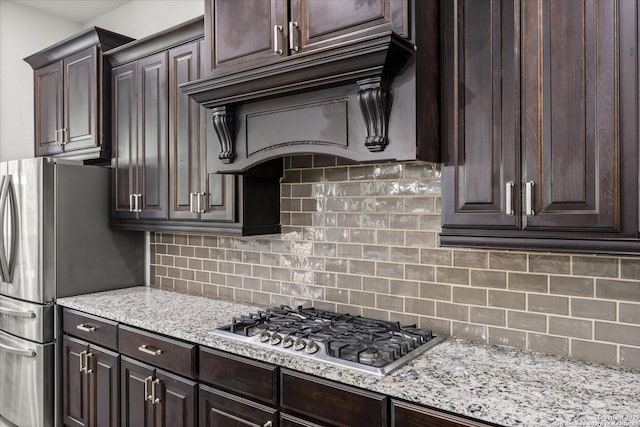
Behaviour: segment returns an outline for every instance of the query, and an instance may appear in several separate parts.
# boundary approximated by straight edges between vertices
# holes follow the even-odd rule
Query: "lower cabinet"
[[[64,335],[62,340],[63,386],[63,423],[68,426],[94,426],[117,427],[119,423],[119,369],[120,357],[117,353],[79,339]]]
[[[178,376],[138,361],[123,356],[121,367],[121,382],[122,426],[136,427],[141,426],[158,426],[195,427],[197,419],[197,384],[193,381]]]
[[[433,409],[392,399],[391,402],[391,427],[422,427],[426,426],[433,427],[480,427],[493,425],[451,414],[446,413]]]
[[[171,338],[69,309],[63,308],[62,368],[63,420],[65,426],[134,427],[311,427],[330,426],[351,427],[486,426],[490,424],[392,398],[388,396],[259,361]]]

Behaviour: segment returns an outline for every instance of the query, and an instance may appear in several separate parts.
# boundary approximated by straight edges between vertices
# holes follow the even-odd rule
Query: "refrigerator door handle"
[[[2,349],[8,352],[28,357],[35,357],[37,354],[35,350],[31,349],[24,349],[12,347],[4,344],[0,343],[0,349]]]
[[[2,314],[17,317],[34,318],[36,317],[36,313],[32,310],[14,310],[6,308],[0,306],[0,314]]]
[[[6,175],[3,178],[0,190],[0,272],[2,276],[2,280],[7,283],[11,283],[13,278],[16,254],[17,237],[17,201],[13,184],[12,175]],[[10,241],[9,254],[7,255],[6,239],[5,232],[5,221],[7,210],[7,205],[9,205],[10,211],[9,223]]]

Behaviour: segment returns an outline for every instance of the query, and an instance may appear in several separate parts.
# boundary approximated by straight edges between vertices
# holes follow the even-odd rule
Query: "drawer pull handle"
[[[272,427],[272,421],[267,421],[267,422],[263,424],[263,427]]]
[[[147,354],[155,356],[158,356],[162,354],[162,350],[160,349],[151,349],[145,344],[142,345],[138,347],[139,352],[140,351]]]
[[[26,311],[18,310],[14,310],[2,307],[0,307],[0,314],[4,314],[16,317],[34,318],[36,317],[36,313],[32,310],[24,310]]]
[[[96,331],[97,327],[90,325],[84,324],[80,324],[76,326],[77,329],[81,331],[90,333]]]

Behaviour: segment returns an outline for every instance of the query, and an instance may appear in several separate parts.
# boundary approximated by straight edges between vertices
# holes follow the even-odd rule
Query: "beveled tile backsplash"
[[[285,174],[281,186],[281,234],[250,237],[207,236],[152,233],[152,285],[176,291],[266,305],[287,304],[293,306],[303,304],[430,328],[438,333],[487,343],[523,348],[613,364],[640,367],[640,257],[596,256],[531,252],[467,250],[439,247],[441,192],[440,165],[417,162],[358,165],[326,156],[300,156],[285,159]]]

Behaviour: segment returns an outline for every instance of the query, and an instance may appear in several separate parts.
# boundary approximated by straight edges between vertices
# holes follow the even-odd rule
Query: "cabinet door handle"
[[[505,184],[505,214],[509,216],[513,216],[514,214],[512,200],[513,195],[514,181],[510,181]]]
[[[190,208],[190,212],[194,213],[193,198],[197,193],[195,193],[191,192],[189,198],[190,198],[189,202]]]
[[[197,205],[198,209],[198,213],[206,213],[207,195],[207,193],[201,192],[202,193],[197,193],[198,195],[198,203]]]
[[[525,185],[525,214],[528,216],[534,216],[535,212],[533,208],[533,195],[534,181],[528,181]]]
[[[264,427],[272,427],[272,421],[268,421],[264,423],[263,426]]]
[[[150,384],[152,388],[152,383],[153,379],[152,376],[151,376],[144,378],[144,389],[145,399],[143,400],[147,401],[151,400],[152,396],[153,395],[149,393]]]
[[[295,35],[294,29],[298,29],[299,25],[297,21],[290,21],[289,24],[289,47],[290,51],[294,52],[298,52],[299,51],[299,47],[295,44],[295,38],[294,33]]]
[[[85,372],[86,361],[86,357],[87,351],[83,351],[79,354],[80,362],[80,369],[79,367],[80,372]]]
[[[91,325],[85,324],[80,324],[76,326],[77,329],[84,332],[90,332],[88,333],[95,332],[97,329],[97,327]]]
[[[91,374],[94,372],[93,371],[90,367],[89,369],[89,365],[93,356],[93,354],[89,352],[90,353],[86,353],[85,358],[84,374]]]
[[[279,48],[279,42],[278,44],[279,36],[279,32],[283,32],[283,26],[281,25],[274,25],[273,31],[274,45],[274,53],[278,53],[276,54],[281,55],[283,54],[283,50]]]
[[[152,349],[150,348],[145,344],[138,346],[138,350],[144,353],[155,356],[158,356],[162,354],[162,350],[160,349]]]
[[[55,145],[61,145],[61,136],[60,138],[61,133],[61,129],[56,129],[55,134]]]
[[[133,212],[138,213],[142,212],[141,203],[142,194],[138,193],[137,194],[133,194],[134,206],[132,213]]]
[[[134,212],[133,203],[134,194],[132,193],[130,193],[129,196],[129,212]]]
[[[159,379],[155,379],[152,383],[152,389],[151,387],[152,392],[151,401],[154,405],[158,403],[162,400],[158,396],[161,394],[158,392],[156,392],[156,386],[160,387],[160,381]]]
[[[61,130],[61,141],[60,145],[66,145],[68,142],[68,128],[64,128],[62,129]]]

